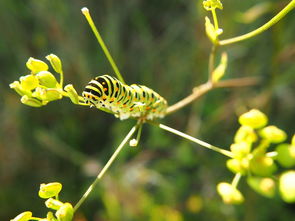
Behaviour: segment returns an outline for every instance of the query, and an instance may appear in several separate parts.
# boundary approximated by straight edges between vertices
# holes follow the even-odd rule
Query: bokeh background
[[[90,0],[0,0],[0,93],[0,220],[7,221],[23,211],[30,210],[37,216],[44,216],[46,211],[43,201],[37,194],[40,183],[57,181],[63,184],[61,199],[75,204],[93,180],[100,169],[135,122],[131,120],[120,121],[113,116],[97,110],[75,105],[65,98],[41,108],[31,108],[20,103],[20,97],[7,85],[28,72],[24,64],[30,56],[44,60],[46,55],[54,52],[62,59],[65,73],[65,83],[72,83],[80,93],[89,80],[98,75],[113,72],[80,11],[85,5],[90,9],[95,22],[127,82],[144,84],[158,92],[172,104],[189,94],[193,87],[206,81],[207,75],[208,57],[211,45],[204,33],[204,18],[207,14],[200,0]],[[144,125],[141,142],[137,148],[126,147],[99,185],[79,210],[75,220],[113,220],[167,220],[171,221],[188,220],[220,220],[237,221],[291,220],[295,218],[294,204],[287,204],[278,199],[267,199],[255,193],[242,180],[240,187],[246,199],[244,204],[239,206],[225,205],[216,192],[216,184],[221,181],[230,181],[234,175],[225,168],[225,157],[149,125]],[[262,78],[258,85],[245,88],[217,89],[207,94],[197,101],[160,121],[170,126],[221,147],[228,148],[238,127],[237,116],[251,108],[258,108],[268,115],[271,123],[285,130],[290,137],[294,133],[295,37],[295,14],[292,12],[270,30],[250,40],[222,48],[229,56],[229,66],[225,78],[256,76]],[[263,24],[278,12],[289,1],[265,0],[223,0],[224,10],[218,12],[220,24],[224,31],[223,39],[248,32]]]

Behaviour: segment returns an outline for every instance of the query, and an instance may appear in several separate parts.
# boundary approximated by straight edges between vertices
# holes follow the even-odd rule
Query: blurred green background
[[[61,199],[75,204],[93,180],[100,169],[135,122],[131,120],[120,121],[113,116],[97,110],[74,105],[67,99],[51,103],[43,108],[32,108],[21,104],[18,95],[7,85],[28,72],[24,64],[30,56],[44,60],[46,55],[54,52],[62,59],[65,73],[65,83],[72,83],[80,93],[89,80],[98,75],[113,72],[80,11],[83,6],[88,6],[103,37],[127,82],[143,84],[158,92],[172,104],[189,94],[194,86],[205,82],[207,78],[208,57],[211,45],[204,33],[204,18],[208,13],[202,9],[202,1],[166,0],[63,0],[0,0],[0,78],[0,117],[1,121],[0,136],[0,221],[7,221],[23,211],[30,210],[37,216],[44,216],[46,211],[43,201],[37,194],[40,183],[57,181],[63,184]],[[96,189],[77,212],[76,220],[113,220],[167,220],[171,221],[188,220],[249,220],[253,221],[290,220],[295,217],[294,205],[284,203],[279,199],[267,199],[255,193],[242,181],[240,187],[247,201],[241,206],[224,205],[216,192],[216,184],[221,181],[230,181],[233,175],[225,167],[225,157],[146,124],[138,148],[126,147]],[[285,130],[290,137],[294,133],[295,37],[294,10],[270,30],[250,40],[222,48],[229,54],[229,65],[225,79],[259,75],[261,83],[253,87],[229,89],[217,89],[207,94],[193,104],[162,120],[165,124],[222,147],[228,148],[238,127],[237,116],[251,108],[258,108],[268,115],[271,123]],[[218,11],[220,26],[224,29],[223,39],[248,32],[258,27],[275,15],[288,1],[224,0],[224,11]],[[258,5],[255,10],[248,10]]]

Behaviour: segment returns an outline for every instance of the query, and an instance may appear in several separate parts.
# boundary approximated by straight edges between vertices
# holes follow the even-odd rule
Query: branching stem
[[[168,107],[166,113],[167,115],[172,113],[178,110],[191,103],[207,92],[215,88],[234,87],[238,87],[254,85],[258,83],[259,79],[258,78],[250,77],[245,77],[247,78],[243,78],[224,80],[213,84],[209,81],[197,87],[193,88],[193,93],[176,103]]]
[[[94,181],[89,187],[87,190],[75,206],[74,209],[75,212],[85,200],[105,173],[111,165],[118,155],[119,153],[135,132],[137,130],[138,126],[138,125],[135,126],[133,126],[131,130],[129,132],[124,139],[117,148],[116,150],[108,161],[98,175]]]

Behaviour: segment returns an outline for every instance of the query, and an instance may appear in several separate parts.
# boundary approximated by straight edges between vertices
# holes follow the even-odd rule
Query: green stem
[[[135,132],[137,130],[138,126],[136,125],[137,126],[133,126],[131,130],[129,132],[124,139],[117,148],[116,150],[108,161],[98,175],[94,181],[89,187],[87,190],[75,206],[74,209],[75,212],[81,205],[85,200],[100,180],[111,165],[118,155],[124,146]]]
[[[233,187],[236,188],[239,182],[242,175],[240,174],[242,173],[237,173],[233,179],[232,184]]]
[[[295,7],[295,0],[293,0],[284,8],[276,15],[269,21],[260,27],[255,30],[243,35],[236,37],[224,40],[219,41],[219,45],[226,45],[234,43],[245,40],[249,38],[253,37],[265,31],[275,24],[281,19],[289,12]]]
[[[209,63],[208,67],[209,77],[209,82],[212,82],[213,76],[214,67],[216,51],[216,44],[213,44],[211,50],[209,57]]]
[[[216,32],[219,28],[218,21],[215,9],[213,9],[211,10],[213,18],[213,19],[215,30]]]
[[[157,124],[150,122],[152,124],[156,125],[160,128],[172,133],[179,136],[189,140],[200,145],[204,147],[212,150],[222,154],[228,157],[233,158],[233,154],[229,151],[223,149],[212,145],[203,141],[186,134],[177,130],[162,124]]]
[[[123,83],[125,83],[125,82],[118,68],[111,55],[102,38],[98,30],[95,25],[89,12],[88,8],[85,7],[81,9],[82,12],[86,18],[88,22],[100,45],[107,58],[119,80]]]
[[[61,88],[63,88],[64,76],[63,71],[61,71],[60,76],[60,84]]]

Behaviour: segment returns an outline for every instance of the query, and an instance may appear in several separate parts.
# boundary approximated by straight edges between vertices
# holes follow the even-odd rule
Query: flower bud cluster
[[[274,178],[276,175],[280,176],[280,191],[282,199],[288,202],[295,202],[295,182],[290,184],[288,180],[295,179],[294,171],[283,175],[276,174],[278,167],[289,168],[295,166],[295,135],[293,138],[291,144],[284,143],[280,144],[286,140],[287,136],[284,131],[272,125],[267,126],[268,120],[267,116],[258,110],[253,109],[239,116],[240,127],[237,131],[234,138],[234,143],[229,147],[234,157],[226,162],[227,168],[237,175],[247,176],[247,183],[256,192],[266,197],[274,197],[276,193],[277,184]],[[243,198],[244,197],[239,197],[240,191],[238,194],[235,186],[228,187],[232,184],[228,184],[220,183],[218,187],[218,192],[222,197],[224,202],[229,203],[241,203]],[[289,192],[294,194],[286,194],[285,189],[288,189]]]
[[[39,197],[44,199],[48,199],[45,202],[46,207],[55,211],[55,214],[51,211],[48,212],[46,217],[44,218],[33,217],[32,213],[31,211],[27,211],[20,214],[10,221],[28,221],[32,220],[51,221],[71,221],[73,217],[74,211],[73,206],[69,203],[64,203],[59,200],[58,199],[58,195],[62,188],[62,184],[56,182],[52,182],[54,183],[42,184],[40,186],[39,193]]]
[[[30,57],[26,63],[27,68],[29,69],[30,73],[26,75],[20,77],[19,81],[15,81],[10,84],[10,88],[14,89],[21,97],[21,102],[29,106],[36,107],[40,107],[46,105],[52,101],[61,99],[64,96],[69,96],[73,103],[78,104],[79,102],[79,97],[76,91],[72,85],[67,85],[64,92],[63,87],[63,74],[62,65],[61,61],[57,55],[51,54],[45,57],[50,63],[54,71],[60,75],[60,81],[58,82],[56,78],[49,70],[48,65],[44,62],[40,60]]]

